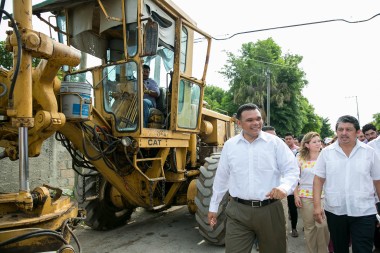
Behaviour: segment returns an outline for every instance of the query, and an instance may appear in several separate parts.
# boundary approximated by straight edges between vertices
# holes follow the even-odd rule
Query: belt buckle
[[[255,208],[256,207],[261,207],[262,206],[262,202],[260,201],[251,201],[251,207]],[[254,203],[259,203],[259,206],[255,206]]]

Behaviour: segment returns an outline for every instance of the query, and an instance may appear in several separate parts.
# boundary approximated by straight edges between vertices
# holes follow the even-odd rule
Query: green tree
[[[221,88],[216,86],[210,85],[205,87],[204,98],[205,101],[209,104],[210,108],[211,109],[216,110],[214,109],[219,109],[221,108],[221,104],[224,94],[225,96],[225,91]]]
[[[377,130],[380,130],[380,113],[375,113],[377,114],[373,114],[373,119],[374,119],[373,123],[376,127]]]
[[[320,133],[323,124],[322,122],[322,118],[315,114],[313,106],[309,104],[308,100],[306,98],[302,98],[301,105],[301,111],[303,122],[303,129],[302,127],[301,133],[303,134],[307,133],[311,131]]]
[[[236,113],[239,106],[238,104],[234,103],[233,99],[234,97],[233,93],[229,91],[227,91],[224,96],[221,104],[222,108],[228,112],[228,115],[232,116],[235,112]]]
[[[13,65],[13,57],[11,53],[5,49],[5,41],[0,41],[0,64],[3,68],[8,69],[10,69]]]
[[[13,54],[7,50],[6,51],[5,45],[5,41],[0,41],[0,64],[3,68],[7,69],[11,69],[13,66]],[[32,66],[35,67],[38,65],[41,60],[41,59],[36,58],[32,58]]]
[[[230,91],[226,91],[219,87],[212,85],[208,85],[205,89],[204,95],[204,99],[208,104],[210,108],[210,109],[214,110],[230,115],[230,116],[237,111],[237,105],[233,103],[233,96],[231,92]]]
[[[302,60],[302,56],[287,54],[283,55],[280,47],[271,38],[266,39],[255,43],[251,42],[243,44],[239,56],[227,51],[227,61],[220,73],[224,75],[229,81],[230,88],[229,95],[233,97],[234,106],[250,102],[257,104],[262,110],[262,114],[265,121],[267,108],[267,88],[269,83],[270,91],[270,124],[275,127],[277,132],[282,135],[286,132],[291,132],[298,136],[305,131],[315,131],[320,132],[322,125],[322,121],[320,117],[316,115],[313,108],[302,94],[302,90],[308,83],[305,77],[305,73],[298,67]]]
[[[329,122],[329,119],[327,118],[322,118],[322,126],[320,134],[322,139],[327,138],[325,137],[330,137],[334,136],[334,131],[331,130],[331,126]]]

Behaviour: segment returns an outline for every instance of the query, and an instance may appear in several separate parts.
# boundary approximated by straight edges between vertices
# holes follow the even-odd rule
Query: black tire
[[[197,222],[199,226],[199,232],[209,243],[217,245],[224,245],[225,241],[226,215],[225,211],[228,201],[228,193],[224,196],[219,206],[217,219],[217,223],[212,230],[208,222],[208,214],[210,202],[212,194],[212,190],[214,179],[219,161],[220,157],[220,153],[214,153],[209,157],[205,159],[206,161],[205,165],[200,167],[200,175],[197,180],[197,195],[195,198],[195,203],[197,207],[197,211],[195,215]]]
[[[109,183],[99,174],[95,176],[85,177],[85,186],[84,197],[83,194],[83,176],[79,175],[76,172],[76,175],[74,195],[80,207],[86,210],[85,224],[96,230],[109,230],[126,224],[134,210],[134,208],[119,208],[114,206],[110,198],[110,191],[112,187],[110,183]],[[89,175],[88,169],[84,169]],[[96,174],[93,170],[91,174]]]

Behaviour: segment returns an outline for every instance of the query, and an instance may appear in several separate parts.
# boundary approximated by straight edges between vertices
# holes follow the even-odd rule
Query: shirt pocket
[[[228,163],[230,168],[230,172],[233,177],[244,178],[246,178],[248,175],[249,168],[248,155],[246,156],[248,157],[233,155],[232,154],[229,158]]]
[[[362,191],[354,191],[354,206],[361,209],[366,209],[375,206],[374,196],[371,193]]]
[[[339,162],[335,161],[327,161],[326,164],[326,175],[334,175],[338,173],[340,165],[339,166]]]
[[[269,148],[263,148],[257,152],[258,155],[253,161],[256,166],[254,167],[257,167],[258,171],[263,172],[273,172],[277,167],[276,160],[273,155],[273,154],[275,151],[273,149]]]
[[[331,207],[337,207],[341,206],[341,199],[340,194],[339,192],[325,191],[325,200],[327,205]]]

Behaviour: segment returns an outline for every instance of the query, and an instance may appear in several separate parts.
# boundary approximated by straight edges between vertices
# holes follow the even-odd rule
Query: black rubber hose
[[[0,5],[0,9],[3,10],[4,10],[5,2],[5,0],[2,0]],[[0,13],[0,26],[1,24],[3,13]]]
[[[42,236],[51,236],[54,238],[58,239],[64,243],[64,244],[68,244],[68,242],[64,239],[62,235],[55,231],[51,230],[40,230],[36,231],[18,236],[2,242],[0,243],[0,247],[1,247],[14,243],[29,239],[30,238]]]
[[[0,16],[2,16],[2,14],[5,14],[11,21],[13,29],[16,35],[17,41],[17,48],[18,46],[17,53],[17,59],[16,66],[14,71],[12,80],[11,84],[10,89],[8,100],[8,107],[13,108],[13,94],[15,85],[19,72],[21,61],[21,48],[22,50],[21,38],[20,34],[14,19],[13,19],[12,15],[11,15],[3,9],[0,9]]]

